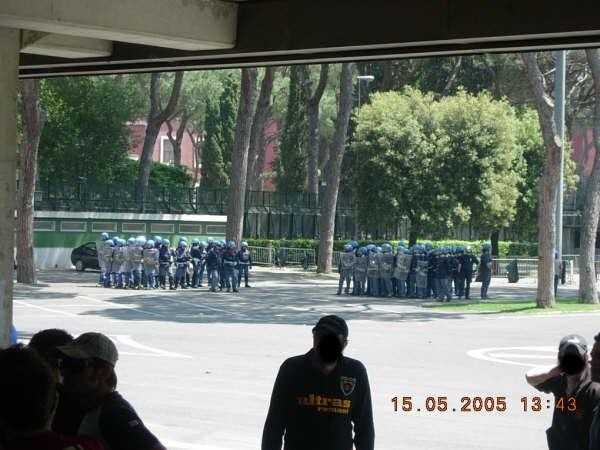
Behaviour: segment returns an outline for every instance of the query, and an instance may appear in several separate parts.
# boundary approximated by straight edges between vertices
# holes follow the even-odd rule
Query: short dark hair
[[[0,396],[2,400],[0,404],[0,421],[9,429],[19,431],[29,431],[43,428],[48,424],[55,405],[56,397],[56,380],[49,366],[35,350],[23,346],[17,345],[0,352]]]
[[[594,337],[595,341],[596,342],[600,342],[600,333],[599,333]]]
[[[73,336],[66,331],[61,329],[52,328],[39,331],[33,335],[28,346],[34,349],[44,358],[50,356],[55,349],[60,346],[66,345],[73,341]]]

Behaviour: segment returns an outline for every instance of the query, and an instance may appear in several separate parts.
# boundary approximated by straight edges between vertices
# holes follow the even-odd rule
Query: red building
[[[154,146],[152,157],[152,161],[167,164],[174,164],[174,156],[173,147],[168,137],[168,128],[166,124],[162,124]],[[127,153],[128,157],[133,160],[138,161],[142,153],[144,139],[147,125],[146,121],[139,120],[126,125],[130,129],[129,146]],[[265,140],[266,144],[263,168],[263,173],[269,173],[273,171],[272,167],[277,153],[277,137],[279,130],[278,123],[272,119],[265,130]],[[181,146],[181,164],[186,167],[192,176],[197,166],[199,171],[198,180],[201,180],[201,161],[197,161],[196,152],[193,143],[187,131],[183,135]],[[275,190],[275,186],[270,177],[267,177],[263,184],[265,190],[271,191]],[[173,121],[173,137],[176,134],[179,127],[179,123]]]
[[[152,157],[152,161],[167,164],[174,164],[174,156],[173,147],[168,137],[168,128],[166,124],[162,124],[154,146]],[[141,157],[147,124],[145,121],[140,120],[126,125],[130,129],[129,146],[127,153],[129,158],[137,161]],[[187,167],[191,173],[193,173],[197,163],[195,148],[187,132],[185,132],[181,144],[181,164]],[[175,135],[179,127],[179,123],[173,122],[173,135]]]

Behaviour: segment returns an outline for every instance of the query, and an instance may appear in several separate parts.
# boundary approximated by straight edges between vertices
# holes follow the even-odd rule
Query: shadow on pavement
[[[338,285],[334,278],[313,276],[301,272],[260,270],[251,272],[251,288],[241,288],[240,293],[210,293],[207,288],[171,291],[155,290],[122,290],[99,288],[92,289],[97,279],[97,272],[53,271],[39,274],[40,284],[35,286],[19,285],[13,294],[16,300],[32,301],[48,299],[73,299],[86,288],[85,295],[106,302],[106,306],[84,311],[78,314],[103,317],[126,321],[156,321],[188,323],[311,324],[320,316],[326,314],[338,314],[349,320],[366,320],[399,322],[416,321],[424,322],[440,319],[462,319],[473,316],[472,312],[447,312],[420,307],[424,301],[414,299],[380,298],[334,295]],[[536,294],[534,285],[514,285],[498,280],[496,291],[493,280],[492,284],[493,300],[534,298]],[[516,305],[514,309],[502,313],[516,312],[526,309]],[[472,293],[478,293],[479,284],[472,284]],[[63,292],[54,282],[63,284]],[[482,312],[482,315],[499,314]]]

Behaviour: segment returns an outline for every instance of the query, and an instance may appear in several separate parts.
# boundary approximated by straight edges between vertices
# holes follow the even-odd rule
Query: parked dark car
[[[96,246],[95,242],[89,242],[74,249],[71,254],[71,262],[75,267],[77,271],[83,271],[87,268],[92,269],[99,270],[98,258]]]

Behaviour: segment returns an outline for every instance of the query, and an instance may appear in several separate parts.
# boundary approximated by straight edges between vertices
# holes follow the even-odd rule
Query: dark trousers
[[[472,279],[472,273],[458,273],[458,296],[460,297],[464,296],[468,300],[470,296],[470,287]]]
[[[490,275],[486,275],[482,276],[481,294],[481,298],[487,298],[487,294],[488,290],[491,280],[491,273]]]

